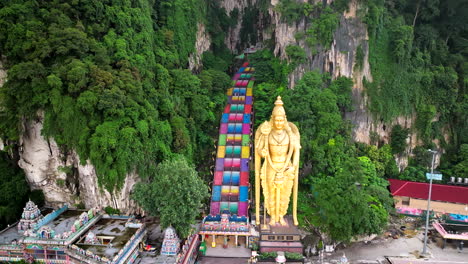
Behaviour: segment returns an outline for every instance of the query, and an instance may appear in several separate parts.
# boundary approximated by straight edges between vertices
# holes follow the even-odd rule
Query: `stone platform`
[[[278,251],[293,252],[303,254],[303,246],[301,242],[301,235],[299,230],[295,225],[294,227],[292,216],[287,215],[285,218],[287,225],[284,226],[279,224],[274,225],[267,228],[263,228],[263,221],[261,221],[262,225],[260,225],[260,240],[259,244],[260,248],[260,252],[271,252]],[[268,223],[269,219],[267,216],[266,223]]]

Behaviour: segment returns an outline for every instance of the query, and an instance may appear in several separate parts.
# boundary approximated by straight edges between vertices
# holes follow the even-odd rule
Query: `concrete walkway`
[[[417,260],[416,256],[422,251],[423,245],[422,240],[423,236],[420,232],[418,235],[412,238],[408,238],[402,237],[398,239],[394,239],[390,238],[382,240],[383,239],[372,241],[370,244],[358,243],[353,244],[349,247],[342,250],[338,250],[329,256],[325,256],[327,260],[338,260],[343,256],[343,252],[351,263],[364,263],[366,260],[370,262],[383,259],[386,257],[393,257],[396,259],[408,259]],[[445,249],[440,248],[437,244],[432,242],[428,244],[428,250],[431,255],[424,263],[436,262],[463,263],[468,263],[468,249],[461,251],[455,248],[454,244],[448,244]],[[398,262],[402,264],[406,262]]]
[[[210,247],[207,247],[206,256],[209,257],[215,257],[236,258],[247,258],[251,257],[251,250],[247,248],[243,247],[230,247],[226,248],[226,249],[221,246],[218,246],[214,248]]]
[[[249,261],[248,260],[247,258],[230,258],[212,257],[202,257],[198,259],[201,264],[245,264]]]

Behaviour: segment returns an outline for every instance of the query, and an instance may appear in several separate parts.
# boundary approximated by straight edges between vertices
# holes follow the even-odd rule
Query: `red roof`
[[[416,182],[406,181],[394,179],[389,179],[390,186],[390,190],[393,196],[402,196],[414,198],[427,200],[429,191],[429,183]],[[432,189],[431,200],[435,200],[439,201],[455,203],[468,204],[468,187],[447,185],[436,184],[432,184]]]

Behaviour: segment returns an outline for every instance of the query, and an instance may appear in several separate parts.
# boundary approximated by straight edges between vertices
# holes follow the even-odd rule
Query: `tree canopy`
[[[170,226],[174,227],[178,233],[180,237],[185,237],[190,234],[191,225],[195,223],[195,218],[200,215],[200,209],[205,199],[209,197],[208,189],[203,180],[201,180],[193,166],[189,165],[184,156],[176,155],[160,163],[156,168],[155,175],[145,182],[139,183],[135,186],[132,198],[135,199],[142,208],[151,215],[159,217],[163,228]]]
[[[279,77],[290,69],[289,65],[267,55],[266,51],[254,57],[254,61],[276,75],[258,84],[254,91],[257,123],[269,118],[275,96],[281,94],[285,107],[288,121],[293,122],[297,125],[301,134],[301,156],[299,209],[300,224],[307,228],[315,227],[326,233],[334,240],[347,241],[356,236],[378,233],[386,226],[392,207],[392,200],[386,187],[388,174],[394,173],[396,166],[389,146],[379,149],[365,149],[357,148],[351,139],[350,127],[342,118],[344,111],[349,111],[351,104],[351,88],[353,83],[351,79],[342,77],[331,81],[329,76],[315,71],[305,73],[293,89],[284,89]],[[278,70],[271,71],[274,64]]]
[[[0,151],[0,231],[9,224],[18,220],[27,201],[30,199],[36,203],[40,207],[44,205],[44,196],[41,191],[38,190],[31,192],[25,178],[24,172],[16,166],[15,161],[10,158],[5,151]]]
[[[64,151],[76,150],[82,162],[89,159],[96,168],[99,184],[110,191],[120,189],[128,172],[136,171],[143,179],[153,175],[155,165],[174,153],[182,153],[192,162],[203,168],[213,145],[212,135],[216,132],[217,117],[222,111],[225,101],[224,93],[230,82],[228,75],[213,68],[196,75],[186,69],[190,55],[195,52],[197,23],[201,22],[207,7],[203,1],[194,0],[158,1],[82,1],[78,2],[48,1],[8,1],[2,4],[0,11],[0,53],[7,58],[4,63],[8,71],[8,80],[0,90],[1,106],[0,135],[4,140],[17,140],[22,120],[35,118],[40,109],[45,112],[43,135],[54,139]]]

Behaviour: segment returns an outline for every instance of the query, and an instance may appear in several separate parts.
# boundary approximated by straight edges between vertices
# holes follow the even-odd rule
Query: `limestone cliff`
[[[135,212],[139,210],[135,203],[129,198],[133,185],[138,181],[139,177],[134,173],[130,173],[127,177],[121,190],[110,193],[99,186],[97,182],[97,176],[94,168],[88,160],[85,165],[81,165],[79,157],[75,152],[65,153],[61,150],[53,138],[46,139],[42,135],[44,113],[39,111],[36,118],[32,120],[23,120],[21,132],[19,139],[18,149],[19,159],[18,164],[24,171],[28,182],[32,189],[41,189],[44,193],[48,205],[56,206],[65,203],[72,205],[83,203],[87,208],[96,207],[104,207],[109,206],[120,209],[123,212]],[[3,66],[1,59],[0,61],[0,87],[6,81],[7,73]],[[4,150],[4,143],[0,138],[0,150]]]
[[[133,200],[129,199],[133,186],[140,178],[134,173],[129,173],[121,190],[111,193],[98,186],[95,168],[88,160],[85,165],[81,165],[79,156],[73,151],[69,153],[64,153],[59,147],[53,138],[46,139],[42,135],[44,113],[39,111],[36,118],[32,120],[23,120],[22,125],[21,133],[19,137],[18,148],[19,159],[18,164],[24,171],[28,182],[32,189],[41,189],[44,193],[47,204],[55,206],[65,203],[72,205],[83,203],[86,208],[111,206],[119,209],[123,212],[136,212],[140,210],[136,205]],[[6,82],[7,73],[3,66],[1,59],[0,61],[0,87]],[[4,143],[0,138],[0,150],[4,150]]]
[[[254,8],[257,3],[257,0],[220,0],[220,6],[226,10],[226,14],[230,15],[232,11],[237,10],[238,12],[238,17],[237,24],[233,27],[230,28],[226,35],[225,43],[227,47],[231,50],[235,52],[239,52],[239,48],[240,49],[244,48],[245,43],[241,43],[240,35],[243,23],[255,23],[258,21],[244,21],[245,18],[244,15],[247,8]]]
[[[196,37],[195,49],[196,49],[195,53],[191,54],[190,58],[189,59],[189,69],[193,71],[198,71],[202,65],[201,58],[202,60],[202,55],[205,51],[209,50],[211,43],[211,39],[207,31],[206,30],[206,26],[202,23],[198,23]]]
[[[257,37],[258,41],[271,39],[274,44],[274,54],[282,59],[287,60],[286,47],[290,45],[298,45],[306,51],[307,57],[306,62],[299,65],[289,76],[289,87],[293,89],[296,83],[307,71],[316,70],[330,73],[333,79],[342,76],[353,78],[354,84],[352,91],[353,111],[346,113],[345,117],[353,124],[353,137],[355,141],[371,144],[371,134],[377,135],[380,141],[385,143],[389,143],[391,128],[397,123],[406,128],[411,128],[415,122],[416,116],[401,116],[388,123],[384,123],[380,120],[376,120],[374,116],[368,110],[369,99],[366,94],[363,79],[372,81],[372,76],[368,58],[369,52],[367,27],[358,16],[359,0],[350,0],[348,10],[341,15],[339,24],[333,35],[333,41],[329,47],[318,47],[316,52],[312,52],[304,40],[297,40],[295,37],[297,33],[305,33],[308,27],[313,23],[313,19],[301,19],[293,23],[286,23],[276,8],[280,0],[270,0],[267,12],[262,14],[255,23],[259,23],[260,33]],[[401,170],[406,167],[413,148],[419,144],[415,130],[411,130],[407,140],[408,146],[404,154],[395,158]],[[239,5],[245,7],[248,1],[223,0],[222,4],[228,12]],[[355,70],[356,58],[356,50],[361,45],[364,55],[364,59],[361,69]],[[226,39],[229,48],[235,52],[237,43],[232,40],[240,40],[234,36],[238,32],[233,29],[233,33]],[[331,4],[334,0],[327,0],[325,4]],[[297,0],[297,2],[308,2],[305,0]],[[437,165],[441,155],[436,158]],[[261,23],[268,20],[268,24]]]
[[[129,197],[133,186],[138,180],[138,176],[134,173],[130,173],[126,178],[122,189],[111,193],[105,190],[98,185],[96,173],[94,166],[87,160],[85,166],[80,163],[80,157],[73,151],[65,153],[61,150],[53,138],[46,139],[40,134],[43,127],[43,113],[39,112],[36,119],[28,121],[23,121],[23,127],[19,142],[19,149],[20,159],[18,164],[25,172],[28,181],[32,189],[39,189],[43,190],[47,203],[51,205],[59,205],[65,203],[72,205],[83,203],[86,208],[111,206],[119,209],[123,212],[134,212],[138,210],[134,202]]]
[[[2,60],[0,58],[0,87],[3,86],[4,83],[6,79],[7,74],[6,71],[3,66]],[[0,137],[0,150],[3,150],[4,148],[4,143]]]
[[[108,206],[119,209],[124,213],[131,213],[140,212],[140,209],[130,197],[134,184],[138,182],[140,178],[135,172],[129,173],[126,177],[122,188],[111,193],[98,185],[95,168],[88,159],[82,166],[79,155],[73,150],[67,153],[60,148],[53,138],[45,139],[41,132],[43,127],[44,115],[43,111],[39,111],[36,118],[32,120],[23,120],[18,147],[19,159],[18,164],[25,172],[28,183],[32,189],[38,189],[43,190],[47,205],[56,206],[66,203],[73,205],[83,204],[87,208]],[[194,71],[198,71],[201,66],[201,55],[211,46],[211,41],[204,24],[199,23],[198,27],[194,53],[189,57],[189,68]],[[0,59],[0,87],[4,84],[6,77],[6,72]],[[4,150],[4,142],[0,139],[0,150]]]

